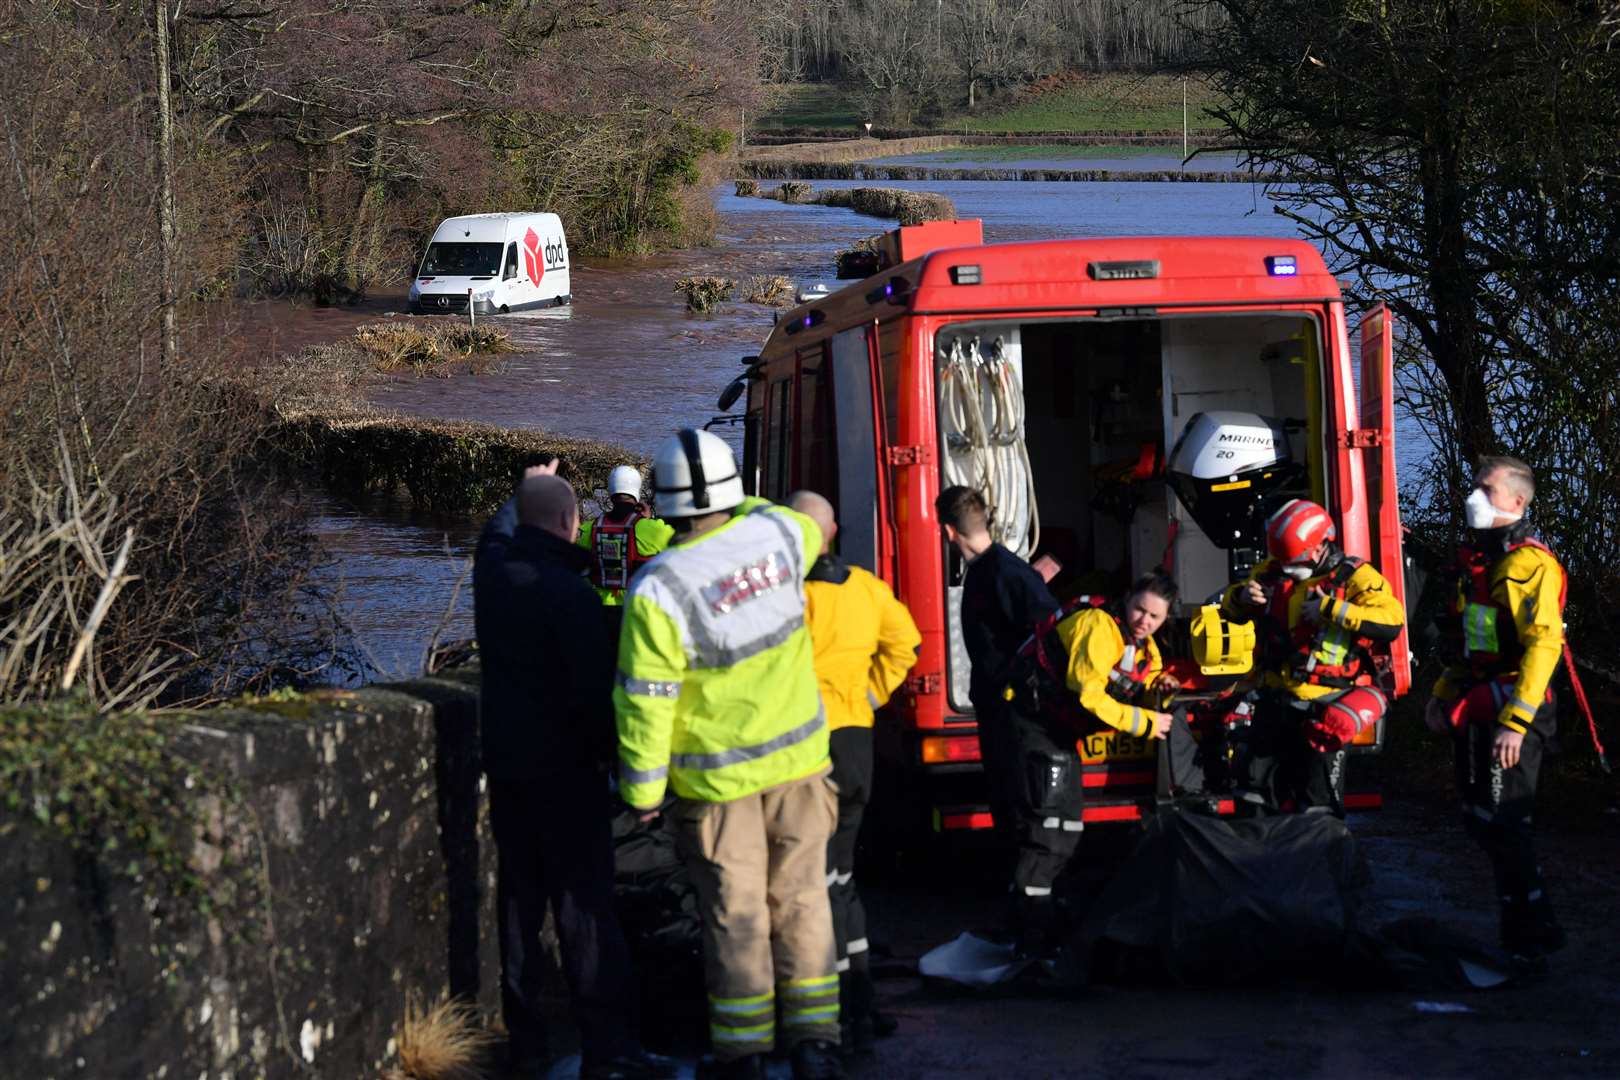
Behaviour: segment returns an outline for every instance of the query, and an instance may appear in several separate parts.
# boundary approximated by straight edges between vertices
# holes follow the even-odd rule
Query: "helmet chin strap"
[[[694,507],[701,510],[708,507],[710,502],[697,434],[694,429],[680,429],[679,439],[688,463]]]

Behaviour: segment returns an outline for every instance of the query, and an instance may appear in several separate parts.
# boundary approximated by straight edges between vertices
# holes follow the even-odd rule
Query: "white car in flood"
[[[436,228],[409,292],[409,310],[414,314],[451,314],[467,312],[469,293],[475,314],[504,313],[571,303],[568,249],[561,219],[554,213],[499,214],[493,213],[453,217],[445,220]]]

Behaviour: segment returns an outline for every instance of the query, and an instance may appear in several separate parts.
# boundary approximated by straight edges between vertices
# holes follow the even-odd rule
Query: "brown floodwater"
[[[494,317],[518,347],[494,372],[439,378],[398,377],[374,390],[374,403],[412,415],[479,421],[606,440],[646,455],[680,426],[699,425],[717,412],[715,398],[740,369],[740,357],[756,352],[773,325],[772,308],[732,301],[707,314],[688,313],[674,287],[680,277],[714,273],[741,280],[756,274],[783,274],[795,282],[832,279],[834,252],[893,225],[848,210],[736,197],[728,184],[714,193],[722,224],[715,246],[631,261],[579,261],[573,271],[573,303],[564,308]],[[450,602],[461,560],[469,557],[479,523],[423,517],[394,499],[357,505],[329,498],[316,524],[335,560],[325,572],[343,592],[345,612],[384,674],[412,673],[428,639],[450,610],[443,632],[453,638],[471,636],[470,591]],[[954,199],[959,215],[984,219],[987,239],[996,242],[1075,236],[1190,235],[1294,235],[1293,224],[1274,214],[1258,188],[1240,184],[974,182],[886,184],[940,192]],[[363,323],[406,316],[403,293],[377,296],[353,307],[317,308],[270,302],[243,306],[231,333],[246,355],[275,355],[342,336]],[[854,182],[824,182],[816,187],[859,186]]]

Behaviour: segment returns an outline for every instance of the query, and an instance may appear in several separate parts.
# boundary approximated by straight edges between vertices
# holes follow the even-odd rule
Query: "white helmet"
[[[655,490],[655,511],[660,518],[688,518],[729,510],[741,504],[745,497],[741,478],[732,451],[723,440],[709,432],[687,428],[666,441],[657,452],[654,462]]]
[[[642,486],[642,478],[639,470],[632,466],[622,465],[613,469],[610,474],[607,488],[609,496],[620,495],[627,495],[639,498]]]

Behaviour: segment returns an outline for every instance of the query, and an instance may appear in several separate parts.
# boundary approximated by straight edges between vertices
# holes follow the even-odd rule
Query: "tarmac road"
[[[1535,1078],[1620,1075],[1620,844],[1611,821],[1592,834],[1543,836],[1543,861],[1571,945],[1552,959],[1550,976],[1528,985],[1474,992],[1341,991],[1327,988],[1217,989],[1094,987],[1074,998],[944,991],[902,971],[924,952],[966,929],[995,923],[1002,905],[992,864],[981,858],[934,862],[954,867],[954,882],[926,872],[865,887],[873,946],[889,953],[879,985],[882,1007],[902,1021],[899,1033],[879,1044],[877,1059],[851,1074],[894,1080],[973,1076],[1027,1080],[1048,1077],[1168,1078],[1450,1076]],[[1372,925],[1412,914],[1441,915],[1480,941],[1493,941],[1496,929],[1488,868],[1452,812],[1407,805],[1351,818],[1375,875],[1366,913]]]

